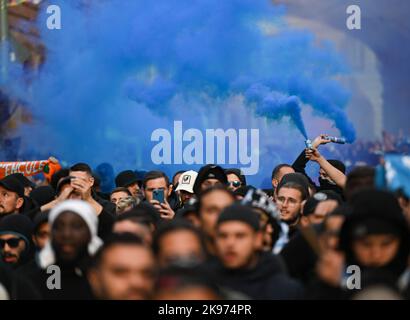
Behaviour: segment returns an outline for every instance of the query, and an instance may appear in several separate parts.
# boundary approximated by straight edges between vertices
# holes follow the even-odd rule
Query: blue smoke
[[[245,105],[254,118],[261,117],[279,122],[283,118],[288,118],[304,137],[308,137],[301,115],[302,108],[309,104],[317,114],[332,121],[341,134],[351,141],[355,138],[354,129],[344,112],[349,99],[348,94],[334,78],[348,71],[343,61],[329,44],[319,44],[310,32],[290,29],[285,22],[286,12],[285,7],[273,5],[270,0],[189,0],[159,0],[153,1],[131,0],[101,0],[88,5],[79,0],[55,0],[51,3],[61,6],[63,30],[49,30],[45,28],[47,16],[44,5],[39,22],[43,42],[47,48],[47,58],[39,74],[34,76],[29,96],[25,95],[35,120],[33,124],[22,129],[22,134],[37,152],[49,152],[70,163],[82,160],[95,165],[105,161],[115,163],[115,171],[127,168],[152,168],[150,133],[157,128],[171,128],[173,120],[181,120],[195,128],[239,127],[239,122],[224,123],[223,116],[226,111],[220,103],[234,96],[243,96]],[[241,120],[250,127],[248,116],[244,114]],[[262,158],[261,162],[270,162],[269,158]],[[166,171],[171,172],[178,167],[170,167]]]

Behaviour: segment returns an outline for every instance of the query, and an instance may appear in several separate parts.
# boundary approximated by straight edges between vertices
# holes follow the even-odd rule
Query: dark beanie
[[[12,214],[3,218],[0,222],[0,234],[14,234],[23,238],[27,245],[29,247],[32,234],[33,225],[30,219],[26,216],[22,214]]]
[[[40,207],[54,200],[55,198],[55,193],[54,189],[50,186],[39,186],[30,193],[30,198],[32,198]]]
[[[220,215],[217,221],[217,226],[225,222],[232,221],[239,221],[247,224],[256,231],[260,231],[260,225],[258,216],[253,210],[250,206],[235,204],[224,209]]]
[[[216,179],[220,181],[223,185],[227,185],[227,177],[223,168],[217,165],[212,164],[208,164],[208,165],[202,167],[199,171],[193,187],[194,193],[198,195],[200,192],[200,187],[203,182],[208,179]]]

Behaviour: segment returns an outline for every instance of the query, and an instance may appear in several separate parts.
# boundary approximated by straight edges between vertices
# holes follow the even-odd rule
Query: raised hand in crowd
[[[161,218],[170,220],[174,218],[175,214],[175,213],[170,206],[166,199],[163,200],[166,202],[161,203],[157,200],[151,200],[150,203],[157,209],[160,214]]]

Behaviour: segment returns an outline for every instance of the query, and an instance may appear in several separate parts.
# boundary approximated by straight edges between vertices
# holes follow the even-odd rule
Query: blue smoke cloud
[[[305,105],[310,105],[316,114],[332,121],[341,134],[351,141],[355,140],[355,132],[344,111],[350,96],[335,79],[348,71],[343,61],[328,43],[318,43],[314,36],[306,31],[290,29],[285,22],[286,12],[284,6],[278,6],[267,0],[189,0],[159,0],[153,1],[131,0],[101,0],[87,5],[81,0],[53,0],[53,4],[60,5],[62,14],[62,30],[49,30],[45,28],[47,16],[44,9],[39,20],[42,38],[47,48],[47,59],[39,74],[35,75],[29,93],[22,96],[28,101],[35,120],[31,126],[22,128],[22,135],[29,139],[36,153],[49,152],[69,162],[87,161],[94,165],[105,161],[114,163],[116,171],[127,168],[150,168],[150,133],[159,127],[170,128],[173,120],[181,120],[196,128],[238,127],[239,123],[224,123],[222,115],[227,111],[219,103],[235,95],[243,96],[245,105],[253,116],[278,121],[288,117],[303,136],[308,137],[300,112]],[[178,167],[165,168],[170,173]],[[242,120],[246,123],[248,116],[244,114]],[[261,157],[262,162],[271,160]]]

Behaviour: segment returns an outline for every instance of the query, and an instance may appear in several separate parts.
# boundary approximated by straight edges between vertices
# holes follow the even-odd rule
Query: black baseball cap
[[[24,187],[29,187],[34,188],[37,186],[32,182],[25,176],[21,173],[15,173],[10,175],[11,176],[17,179],[23,186]]]
[[[1,186],[7,190],[13,192],[14,192],[20,197],[24,197],[24,187],[19,181],[19,180],[12,176],[6,176],[6,177],[0,180],[0,186]]]
[[[193,187],[194,193],[198,195],[200,193],[200,189],[201,185],[205,180],[210,179],[216,179],[220,181],[223,185],[227,185],[227,177],[223,168],[217,165],[212,164],[208,164],[208,165],[203,166],[199,171]]]

